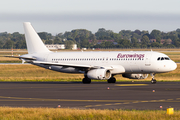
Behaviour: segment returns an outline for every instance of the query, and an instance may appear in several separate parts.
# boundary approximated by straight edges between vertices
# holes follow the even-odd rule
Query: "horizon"
[[[54,0],[49,1],[37,0],[39,1],[32,0],[28,0],[25,2],[22,0],[11,1],[11,0],[1,1],[0,15],[1,13],[0,26],[0,32],[6,32],[11,33],[15,32],[24,33],[23,26],[23,22],[29,21],[33,26],[37,32],[47,31],[48,33],[55,34],[76,29],[86,29],[94,33],[100,28],[104,28],[112,31],[117,33],[121,30],[129,30],[133,31],[137,29],[143,31],[141,30],[145,30],[150,32],[154,29],[167,32],[168,31],[173,31],[180,28],[179,20],[180,18],[180,6],[179,8],[180,0],[146,0],[147,1],[141,0],[125,0],[127,1],[119,0],[93,0],[89,1],[77,0],[76,1],[72,0],[60,0],[62,1]]]

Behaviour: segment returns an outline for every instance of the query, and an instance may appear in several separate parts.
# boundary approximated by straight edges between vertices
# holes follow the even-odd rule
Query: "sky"
[[[24,33],[23,26],[23,22],[31,22],[33,26],[37,32],[46,32],[54,34],[62,33],[76,29],[86,29],[92,31],[93,33],[97,32],[99,28],[104,28],[107,30],[111,30],[117,33],[122,30],[131,30],[133,31],[137,29],[142,30],[147,30],[150,32],[155,29],[166,32],[175,30],[180,27],[180,0],[25,0],[2,0],[0,6],[0,32],[6,32],[10,33],[17,32]]]

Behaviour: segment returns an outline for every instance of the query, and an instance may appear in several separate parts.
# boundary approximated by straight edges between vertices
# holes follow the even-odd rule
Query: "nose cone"
[[[177,68],[177,64],[175,62],[171,63],[171,67],[170,65],[171,71],[172,71],[176,69]]]

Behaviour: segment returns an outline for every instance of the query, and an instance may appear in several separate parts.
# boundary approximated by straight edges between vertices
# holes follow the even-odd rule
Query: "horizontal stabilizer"
[[[28,57],[15,56],[3,56],[6,57],[17,58],[21,59],[30,60],[36,60],[36,58]]]

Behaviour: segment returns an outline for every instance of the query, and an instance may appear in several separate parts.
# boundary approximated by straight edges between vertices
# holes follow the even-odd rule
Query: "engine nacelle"
[[[87,72],[87,77],[91,79],[101,80],[105,80],[110,78],[111,77],[111,73],[110,70],[104,69],[94,69]]]
[[[122,74],[123,77],[131,79],[146,79],[148,76],[148,74]]]

